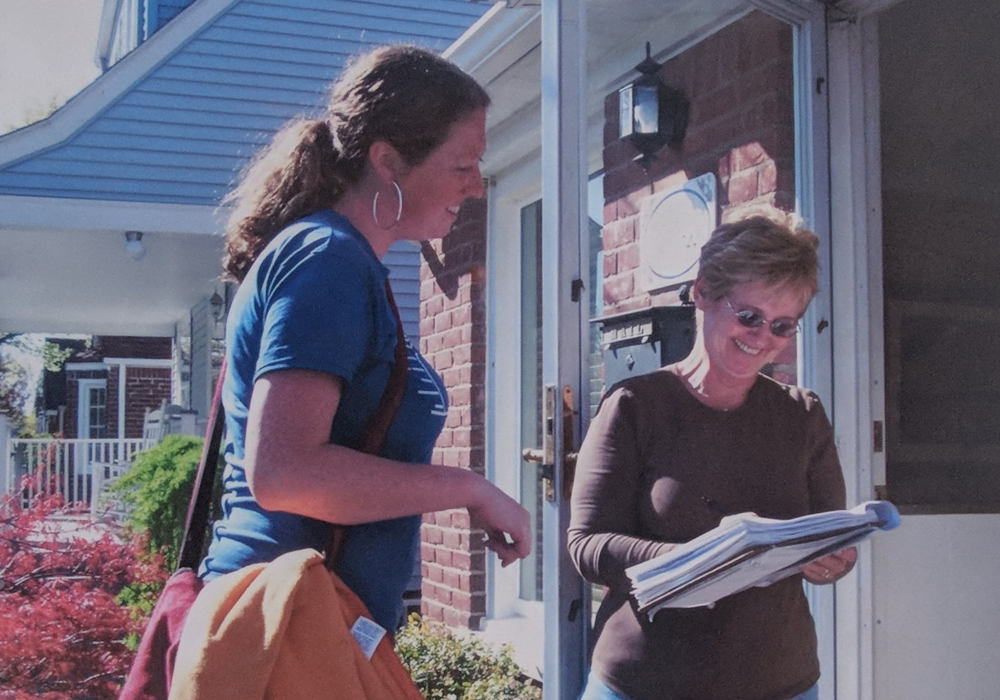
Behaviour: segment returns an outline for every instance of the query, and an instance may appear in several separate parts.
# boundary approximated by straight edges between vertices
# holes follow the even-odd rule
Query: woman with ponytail
[[[360,597],[380,625],[392,630],[400,618],[402,595],[412,571],[422,513],[464,507],[504,566],[529,554],[531,543],[529,517],[522,507],[483,477],[467,470],[429,464],[432,448],[445,421],[447,402],[442,381],[414,348],[407,344],[407,384],[378,455],[357,448],[357,439],[383,397],[396,356],[398,323],[380,259],[395,241],[436,239],[448,233],[464,200],[484,196],[479,164],[486,147],[485,113],[490,98],[471,77],[435,54],[410,46],[381,47],[355,60],[335,83],[326,116],[290,122],[252,163],[228,199],[233,208],[227,232],[226,273],[241,283],[229,315],[226,340],[228,369],[223,391],[227,427],[224,509],[199,575],[205,580],[300,548],[324,549],[333,522],[347,527],[334,570]]]

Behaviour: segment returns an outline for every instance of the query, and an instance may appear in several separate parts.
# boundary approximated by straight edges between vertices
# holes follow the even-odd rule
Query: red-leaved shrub
[[[114,700],[134,655],[128,641],[138,635],[145,621],[142,613],[122,600],[136,601],[136,589],[155,596],[166,577],[160,558],[150,557],[140,541],[123,541],[106,525],[92,522],[85,511],[65,506],[57,496],[40,496],[23,508],[15,497],[0,497],[0,700]]]

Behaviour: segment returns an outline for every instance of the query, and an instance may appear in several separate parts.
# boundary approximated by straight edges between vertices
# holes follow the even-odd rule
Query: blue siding
[[[0,194],[173,203],[216,206],[248,159],[284,122],[300,113],[320,113],[326,100],[328,85],[349,57],[375,44],[413,42],[438,51],[447,47],[491,6],[466,0],[246,0],[234,4],[197,33],[69,139],[0,169]],[[143,8],[156,11],[161,27],[191,2],[187,0],[147,0]]]
[[[420,337],[419,328],[420,298],[420,274],[421,256],[417,246],[406,242],[398,242],[392,246],[383,259],[383,263],[390,268],[390,279],[394,298],[397,304],[406,335],[415,342]]]

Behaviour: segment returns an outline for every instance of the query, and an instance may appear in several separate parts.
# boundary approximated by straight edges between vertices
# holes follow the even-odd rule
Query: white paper
[[[629,568],[626,572],[632,582],[632,591],[641,610],[651,617],[663,607],[696,607],[708,605],[728,595],[756,586],[765,586],[795,573],[806,563],[865,539],[878,529],[890,530],[899,524],[899,513],[891,503],[884,501],[868,501],[848,510],[831,511],[788,520],[767,519],[748,513],[728,517],[716,528],[658,557]]]

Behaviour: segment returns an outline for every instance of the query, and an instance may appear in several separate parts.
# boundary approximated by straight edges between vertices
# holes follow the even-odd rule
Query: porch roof
[[[326,100],[325,90],[350,56],[375,44],[409,42],[442,51],[489,9],[489,4],[455,0],[197,0],[50,117],[0,138],[0,324],[5,330],[167,335],[198,299],[211,293],[220,268],[222,212],[217,209],[237,173],[285,121],[299,113],[319,113]],[[141,261],[129,260],[122,251],[125,230],[142,230],[147,253]],[[419,264],[416,252],[400,249],[393,254],[407,268]]]

